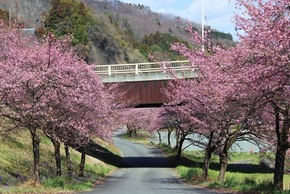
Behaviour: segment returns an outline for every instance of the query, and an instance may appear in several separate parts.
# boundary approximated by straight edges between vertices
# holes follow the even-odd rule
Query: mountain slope
[[[180,38],[187,41],[189,37],[187,32],[184,29],[184,27],[191,23],[192,27],[197,30],[201,31],[201,24],[170,14],[158,13],[151,11],[149,7],[144,5],[128,3],[124,3],[120,1],[112,0],[80,0],[88,6],[92,8],[98,16],[108,17],[111,23],[116,23],[124,29],[129,28],[134,32],[134,37],[140,41],[145,35],[149,35],[158,31],[161,33],[169,33],[175,35]],[[213,38],[217,41],[224,42],[228,41],[228,43],[233,41],[231,34],[227,33],[220,32],[212,28],[215,36]],[[219,33],[219,36],[215,35]]]
[[[20,0],[2,0],[0,3],[0,8],[7,11],[10,11],[12,18],[28,27],[36,28],[38,32],[44,33],[49,30],[52,31],[60,36],[67,33],[72,33],[76,36],[83,35],[85,41],[74,41],[74,45],[79,55],[89,63],[105,64],[124,63],[132,63],[149,61],[148,54],[156,54],[162,60],[176,60],[180,58],[170,50],[168,46],[172,40],[185,42],[192,46],[189,34],[183,29],[187,24],[186,20],[170,14],[163,14],[152,12],[148,6],[140,5],[130,4],[115,0]],[[89,15],[93,22],[74,22],[73,20],[77,18],[75,13],[70,13],[65,20],[59,15],[65,11],[75,11],[69,9],[67,5],[79,4],[84,9],[84,13]],[[217,44],[234,45],[231,35],[213,30],[213,43]],[[148,37],[156,37],[156,34],[161,37],[167,37],[162,41],[154,41],[154,44],[148,44]],[[201,25],[194,22],[191,22],[195,30],[200,31]],[[56,25],[51,25],[51,20],[52,16]],[[164,51],[164,43],[168,43]],[[59,29],[60,23],[64,25]],[[55,6],[59,4],[60,8]],[[62,32],[57,31],[62,29]],[[84,25],[80,24],[87,23]]]

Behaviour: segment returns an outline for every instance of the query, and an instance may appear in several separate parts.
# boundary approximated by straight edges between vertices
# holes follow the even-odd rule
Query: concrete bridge
[[[168,101],[163,91],[166,89],[168,80],[179,79],[183,79],[194,78],[198,76],[198,70],[194,66],[194,64],[191,64],[189,60],[184,60],[182,61],[172,61],[156,62],[144,63],[124,64],[102,65],[98,65],[93,67],[95,72],[100,76],[102,80],[105,84],[116,83],[123,83],[120,87],[126,94],[126,99],[135,99],[136,103],[136,107],[155,107],[160,106]]]

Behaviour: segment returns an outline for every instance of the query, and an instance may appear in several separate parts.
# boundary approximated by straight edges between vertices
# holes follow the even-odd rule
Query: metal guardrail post
[[[186,60],[182,61],[177,61],[161,62],[153,63],[155,62],[144,63],[120,64],[102,65],[98,65],[94,67],[94,69],[97,73],[110,76],[113,74],[123,74],[123,75],[127,73],[130,74],[134,73],[133,74],[137,75],[140,73],[160,72],[163,73],[168,69],[177,70],[175,71],[190,70],[191,67],[193,72],[194,70],[195,72],[196,68],[194,68],[194,64],[192,64],[189,60]]]
[[[139,73],[138,70],[138,64],[135,64],[135,74],[137,75]]]
[[[110,76],[112,74],[111,70],[111,66],[109,64],[108,67],[108,75]]]

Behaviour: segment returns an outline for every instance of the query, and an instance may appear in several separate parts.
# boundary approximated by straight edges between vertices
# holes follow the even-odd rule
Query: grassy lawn
[[[149,144],[151,140],[153,137],[153,135],[144,130],[138,130],[137,133],[137,135],[133,135],[135,136],[130,137],[126,134],[123,135],[123,138],[137,143],[144,144]]]
[[[219,171],[210,169],[209,174],[209,180],[205,181],[202,176],[202,167],[190,167],[179,165],[176,169],[177,173],[187,182],[195,185],[199,185],[205,187],[217,190],[221,190],[226,189],[230,191],[242,193],[282,193],[280,192],[276,192],[271,190],[271,186],[273,177],[273,173],[259,173],[254,171],[249,173],[243,172],[231,172],[229,169],[226,173],[226,177],[224,182],[218,182],[217,179]],[[290,181],[290,176],[285,174],[284,179],[285,193],[290,193],[289,189]]]
[[[58,178],[55,177],[56,172],[53,146],[49,139],[43,136],[40,147],[40,167],[41,185],[35,185],[33,178],[33,159],[31,141],[29,132],[26,129],[17,134],[6,136],[0,136],[0,193],[70,193],[74,192],[87,191],[91,190],[98,181],[116,169],[116,167],[106,164],[92,157],[88,156],[86,158],[85,173],[85,177],[77,177],[78,165],[80,162],[80,153],[70,148],[70,152],[73,168],[74,170],[72,179],[67,177],[67,166],[65,160],[65,156],[64,147],[61,148],[62,160],[62,168],[63,176]],[[111,144],[98,140],[98,142],[117,154],[118,150]]]
[[[203,175],[203,151],[185,151],[181,160],[179,161],[174,161],[178,164],[176,170],[179,176],[187,182],[191,184],[198,185],[204,187],[210,188],[216,190],[225,190],[240,193],[282,193],[280,192],[271,191],[271,187],[273,179],[273,170],[268,168],[262,167],[259,165],[260,157],[258,153],[254,153],[238,152],[231,153],[231,157],[226,174],[225,181],[223,182],[218,182],[219,166],[218,161],[218,157],[216,156],[213,157],[209,172],[209,180],[204,180]],[[290,193],[290,175],[286,174],[284,176],[284,185],[285,193]],[[246,164],[242,164],[239,162],[246,162]]]

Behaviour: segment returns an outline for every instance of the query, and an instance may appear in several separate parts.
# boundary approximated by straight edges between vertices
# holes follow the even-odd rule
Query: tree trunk
[[[168,146],[171,146],[171,142],[170,138],[171,136],[172,130],[168,129],[168,134],[167,138],[168,142]]]
[[[178,149],[180,138],[179,139],[180,136],[178,128],[176,131],[176,143],[174,149],[174,150],[178,150]]]
[[[56,176],[59,177],[62,175],[61,162],[60,146],[60,142],[56,139],[52,137],[50,138],[54,146],[54,153],[56,165]]]
[[[290,120],[289,117],[289,110],[283,111],[283,124],[281,133],[280,131],[280,114],[278,109],[276,107],[275,112],[275,120],[276,124],[275,128],[276,128],[277,141],[276,156],[275,160],[274,179],[274,188],[277,190],[283,191],[283,181],[285,162],[286,156],[286,152],[289,147],[288,139],[289,135]]]
[[[220,153],[220,170],[218,178],[218,181],[224,181],[226,171],[228,163],[228,155],[226,150],[225,153],[224,151],[221,155]]]
[[[127,133],[128,137],[132,137],[132,132],[134,131],[130,130],[127,130]]]
[[[180,160],[181,159],[181,155],[183,143],[185,141],[185,137],[183,134],[180,140],[179,139],[178,152],[177,159]]]
[[[215,146],[211,146],[214,133],[212,132],[211,131],[209,141],[205,151],[204,164],[203,173],[205,180],[208,180],[208,174],[211,158],[212,154],[215,149]]]
[[[133,137],[133,128],[131,126],[127,126],[127,133],[128,137]]]
[[[211,155],[212,155],[211,151],[208,149],[206,149],[204,161],[204,166],[203,171],[204,179],[207,180],[208,180],[208,173],[211,159]]]
[[[283,181],[284,169],[286,154],[286,149],[280,145],[277,145],[276,154],[275,162],[274,177],[274,188],[281,191],[283,190]]]
[[[224,145],[222,151],[222,153],[220,153],[220,170],[218,178],[218,181],[224,181],[225,175],[227,169],[228,161],[228,151],[234,143],[235,143],[241,129],[241,127],[238,127],[237,130],[236,130],[230,134],[230,136],[225,140]],[[230,132],[230,129],[229,130]]]
[[[161,134],[158,130],[157,132],[159,141],[159,144],[162,144],[162,141]]]
[[[39,171],[40,163],[40,140],[37,134],[37,129],[35,128],[31,128],[29,129],[30,131],[32,140],[33,152],[33,158],[34,162],[33,167],[34,179],[35,183],[39,184],[40,182],[40,169]]]
[[[72,177],[72,171],[73,173],[72,169],[72,165],[70,157],[69,147],[66,145],[65,146],[66,160],[67,165],[67,169],[68,177]]]
[[[81,155],[81,161],[79,167],[79,171],[78,176],[80,177],[84,177],[84,172],[85,162],[86,154],[84,150]]]

